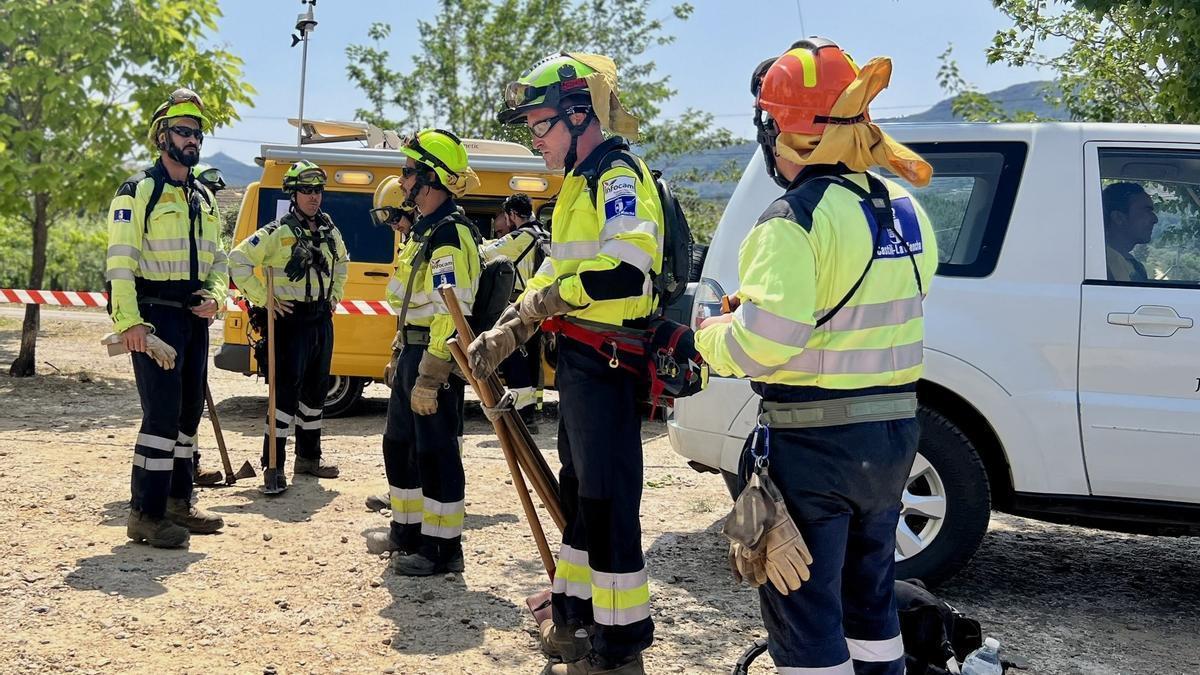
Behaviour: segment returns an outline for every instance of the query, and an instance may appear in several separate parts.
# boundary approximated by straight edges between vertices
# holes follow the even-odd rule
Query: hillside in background
[[[1005,111],[1011,113],[1030,111],[1045,119],[1067,120],[1066,112],[1048,105],[1041,93],[1052,82],[1048,81],[1035,81],[1015,85],[986,94],[1000,103]],[[733,159],[739,167],[744,167],[750,160],[757,146],[753,141],[734,146],[677,157],[663,167],[664,175],[669,178],[673,175],[693,169],[709,171],[716,169]],[[951,110],[951,97],[939,102],[926,111],[901,117],[876,119],[881,123],[939,123],[961,121]],[[731,183],[707,182],[687,185],[696,189],[702,198],[727,200],[731,195],[735,185]]]
[[[261,169],[257,166],[241,162],[223,153],[218,153],[211,157],[203,158],[202,162],[218,168],[222,172],[227,186],[232,187],[244,187],[261,176]]]

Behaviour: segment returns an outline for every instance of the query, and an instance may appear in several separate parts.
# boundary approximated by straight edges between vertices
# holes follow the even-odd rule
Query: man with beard
[[[143,413],[133,455],[131,512],[127,523],[128,538],[157,547],[179,547],[188,543],[189,533],[214,533],[224,525],[220,517],[192,506],[194,442],[204,403],[209,323],[225,299],[227,284],[226,256],[220,247],[220,221],[212,195],[197,184],[189,169],[197,164],[207,122],[201,98],[193,91],[181,88],[174,92],[153,114],[148,139],[161,153],[156,164],[122,183],[111,204],[106,270],[110,315],[125,347],[130,352]],[[163,358],[164,344],[174,350],[174,358]]]

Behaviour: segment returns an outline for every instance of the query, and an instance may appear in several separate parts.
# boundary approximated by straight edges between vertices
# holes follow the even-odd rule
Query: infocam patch
[[[113,222],[120,223],[127,223],[131,222],[132,216],[132,209],[115,209],[113,216]]]
[[[633,195],[623,195],[605,200],[605,214],[606,222],[622,216],[632,216],[636,214],[636,197]]]
[[[431,270],[434,288],[445,286],[455,286],[456,284],[454,260],[452,256],[442,256],[431,261]]]
[[[877,243],[875,259],[883,259],[904,257],[911,253],[915,255],[923,252],[923,240],[920,225],[911,201],[907,196],[892,200],[892,213],[896,232],[888,228],[883,234],[879,232],[880,225],[875,222],[874,213],[867,201],[862,202],[862,207]]]
[[[603,193],[606,200],[619,196],[636,194],[636,187],[634,178],[629,176],[619,176],[617,177],[603,181]]]

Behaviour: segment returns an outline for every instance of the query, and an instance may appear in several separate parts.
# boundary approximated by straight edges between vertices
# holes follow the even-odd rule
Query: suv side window
[[[352,262],[391,264],[395,255],[394,233],[390,228],[375,226],[369,216],[369,211],[372,207],[372,194],[331,190],[326,190],[323,194],[321,208],[328,214],[343,236],[350,258]],[[286,211],[287,196],[281,189],[261,189],[259,199],[258,228],[276,219],[281,207],[280,202],[284,202],[282,209]]]
[[[1092,188],[1101,190],[1107,281],[1120,285],[1200,285],[1200,151],[1104,148],[1099,150],[1100,185]]]
[[[938,274],[943,276],[984,277],[994,270],[1008,225],[1025,161],[1027,146],[1021,142],[973,142],[969,143],[913,143],[909,145],[933,166],[933,178],[928,186],[909,190],[932,220],[938,244],[939,256]]]

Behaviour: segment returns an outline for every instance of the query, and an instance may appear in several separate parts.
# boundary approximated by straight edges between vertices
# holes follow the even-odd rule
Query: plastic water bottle
[[[987,637],[982,647],[970,653],[964,661],[961,670],[962,675],[1003,675],[1003,668],[999,655],[1000,642],[995,638]]]

